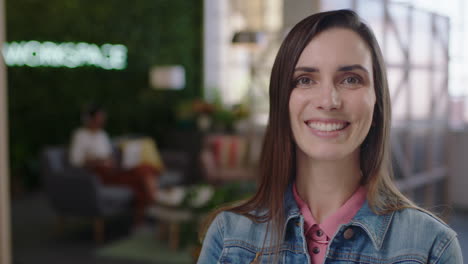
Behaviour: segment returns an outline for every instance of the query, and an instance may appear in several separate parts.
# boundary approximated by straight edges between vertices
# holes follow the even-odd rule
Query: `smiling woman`
[[[209,218],[199,263],[423,263],[462,263],[460,248],[455,232],[434,215],[416,206],[399,192],[392,181],[389,140],[391,107],[384,63],[379,46],[371,30],[353,11],[340,10],[315,14],[304,19],[293,28],[283,42],[273,66],[270,84],[270,114],[260,162],[260,182],[256,195],[239,205],[219,209]]]
[[[331,29],[320,34],[311,41],[303,51],[295,68],[293,80],[295,87],[290,94],[289,109],[292,131],[296,143],[298,147],[297,158],[301,160],[310,158],[318,160],[322,159],[333,160],[347,158],[358,160],[358,152],[359,146],[367,135],[372,122],[373,111],[376,100],[373,84],[373,77],[368,75],[372,68],[372,57],[365,43],[360,39],[359,35],[348,29]],[[359,173],[359,166],[354,169]]]

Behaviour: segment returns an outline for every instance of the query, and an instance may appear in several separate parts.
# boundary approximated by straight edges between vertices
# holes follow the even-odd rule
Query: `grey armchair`
[[[46,193],[51,205],[61,218],[69,216],[91,217],[94,221],[94,237],[97,243],[104,241],[104,219],[105,217],[122,213],[131,208],[133,197],[133,193],[129,188],[123,187],[106,186],[100,183],[98,177],[92,172],[88,170],[71,166],[68,161],[68,152],[66,148],[62,147],[48,147],[43,151],[41,159],[43,179]]]
[[[69,163],[68,156],[68,149],[64,147],[46,147],[42,153],[41,159],[42,169],[42,175],[46,194],[52,207],[58,214],[60,220],[67,216],[80,217],[88,217],[93,219],[94,223],[94,231],[95,241],[99,243],[104,240],[104,219],[109,216],[116,215],[132,209],[133,191],[126,187],[104,185],[100,183],[99,179],[93,172],[83,168],[74,167]],[[189,175],[190,165],[189,159],[187,153],[179,151],[170,151],[166,150],[161,152],[161,156],[167,169],[159,176],[159,181],[160,187],[165,187],[184,184],[188,181],[187,175]],[[117,161],[121,159],[119,151],[115,148],[113,152]]]

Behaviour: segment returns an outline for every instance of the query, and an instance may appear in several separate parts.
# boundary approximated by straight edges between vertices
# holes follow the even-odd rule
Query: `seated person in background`
[[[154,203],[156,194],[158,169],[153,166],[146,164],[139,165],[130,169],[123,169],[118,167],[112,155],[112,146],[108,135],[103,129],[106,118],[106,113],[99,105],[92,105],[83,112],[82,117],[83,127],[77,129],[73,134],[70,152],[70,160],[72,165],[79,167],[85,167],[95,172],[98,176],[103,184],[112,185],[128,186],[133,190],[135,197],[134,225],[137,227],[143,224],[145,208],[150,204]]]

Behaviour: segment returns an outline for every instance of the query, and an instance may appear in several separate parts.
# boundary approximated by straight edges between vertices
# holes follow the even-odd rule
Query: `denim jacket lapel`
[[[370,207],[367,201],[366,201],[350,223],[352,225],[361,227],[365,231],[372,241],[374,246],[376,250],[380,250],[382,246],[386,234],[393,218],[394,212],[386,214],[379,215],[373,212]]]

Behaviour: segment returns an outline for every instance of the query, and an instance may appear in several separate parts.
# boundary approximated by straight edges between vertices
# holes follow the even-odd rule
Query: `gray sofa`
[[[132,190],[126,187],[114,186],[110,186],[101,184],[98,178],[93,172],[83,168],[72,167],[68,160],[68,149],[64,147],[51,146],[44,149],[41,155],[42,176],[46,194],[52,207],[57,213],[60,219],[67,217],[87,217],[93,219],[95,241],[99,243],[104,240],[104,218],[123,213],[132,209],[133,195]],[[188,168],[188,158],[183,152],[161,152],[162,158],[166,166],[166,171],[161,175],[159,181],[161,186],[176,185],[183,184],[187,180],[186,175]],[[118,161],[118,150],[114,152]]]

